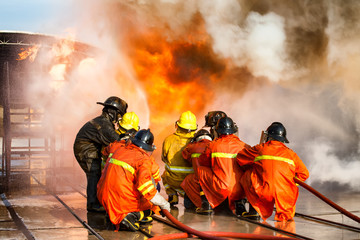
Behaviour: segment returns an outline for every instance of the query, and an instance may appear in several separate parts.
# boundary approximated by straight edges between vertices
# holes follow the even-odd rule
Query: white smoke
[[[359,178],[354,171],[359,168],[359,160],[356,156],[360,151],[360,109],[358,68],[360,61],[360,48],[358,42],[360,35],[360,2],[326,1],[287,1],[280,3],[273,1],[260,2],[231,0],[227,1],[156,0],[122,1],[76,1],[76,16],[71,17],[77,39],[95,45],[103,50],[108,59],[99,61],[85,72],[74,72],[68,85],[58,95],[58,109],[65,108],[68,113],[79,116],[86,116],[101,110],[95,105],[95,101],[104,101],[108,96],[115,95],[122,97],[129,102],[129,110],[138,113],[144,127],[149,124],[150,114],[147,107],[146,97],[124,53],[127,47],[122,37],[132,33],[124,19],[136,25],[140,33],[142,29],[160,29],[166,39],[177,39],[187,33],[190,28],[197,28],[193,24],[193,16],[199,14],[204,21],[205,31],[211,38],[213,51],[221,58],[228,60],[226,67],[228,72],[235,70],[245,74],[229,74],[232,78],[224,83],[213,84],[214,99],[201,114],[197,115],[200,120],[207,111],[223,110],[237,122],[240,130],[240,138],[252,145],[257,144],[261,132],[274,121],[283,122],[288,131],[289,147],[295,150],[310,170],[309,182],[334,181],[349,185],[354,189],[359,188]],[[121,77],[116,74],[122,72]]]

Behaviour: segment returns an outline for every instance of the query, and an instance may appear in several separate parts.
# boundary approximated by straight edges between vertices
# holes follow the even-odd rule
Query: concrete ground
[[[55,239],[119,239],[123,240],[132,239],[145,239],[149,238],[144,233],[123,231],[114,232],[108,224],[104,214],[98,213],[87,213],[86,208],[85,176],[81,174],[74,174],[70,171],[65,174],[56,173],[44,170],[44,172],[35,173],[31,175],[22,173],[12,175],[8,184],[8,190],[1,194],[0,209],[0,239],[42,239],[46,240]],[[232,215],[224,214],[215,214],[211,216],[196,215],[193,211],[184,210],[182,198],[176,209],[172,209],[171,213],[176,219],[194,229],[201,231],[214,231],[261,234],[271,236],[287,236],[280,232],[239,219]],[[360,232],[338,227],[301,217],[295,217],[293,221],[285,223],[275,222],[273,215],[267,222],[268,226],[277,228],[300,235],[309,239],[360,239]],[[360,228],[360,224],[349,218],[339,213],[334,209],[301,187],[296,212]],[[348,211],[360,217],[360,193],[329,191],[323,194]],[[152,235],[157,236],[182,232],[161,222],[154,220],[152,224],[144,225],[143,230]],[[84,225],[90,226],[96,233],[91,233]],[[165,196],[163,189],[160,193]]]

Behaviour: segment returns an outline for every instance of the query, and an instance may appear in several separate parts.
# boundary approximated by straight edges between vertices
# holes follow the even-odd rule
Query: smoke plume
[[[209,111],[222,110],[235,120],[239,128],[239,137],[252,146],[258,143],[261,130],[265,130],[274,121],[281,121],[287,129],[290,148],[296,151],[310,171],[309,183],[325,183],[336,182],[339,186],[359,190],[360,178],[356,171],[360,166],[359,155],[360,118],[359,79],[357,71],[360,61],[360,47],[358,43],[360,36],[360,1],[327,1],[238,0],[216,1],[167,0],[99,1],[77,1],[79,12],[78,17],[74,23],[74,30],[77,39],[96,46],[104,52],[107,59],[96,60],[96,64],[84,72],[76,71],[70,76],[72,82],[63,91],[64,105],[70,106],[77,101],[76,108],[67,109],[71,114],[86,117],[100,110],[93,105],[97,101],[102,101],[112,95],[120,96],[129,103],[129,110],[137,113],[141,120],[140,126],[154,129],[159,154],[163,138],[174,130],[174,123],[183,111],[192,110],[198,118],[199,126],[203,126],[205,114]]]

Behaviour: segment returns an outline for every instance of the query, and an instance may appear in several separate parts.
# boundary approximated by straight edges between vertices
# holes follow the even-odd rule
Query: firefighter
[[[138,130],[140,129],[139,124],[139,117],[133,112],[128,112],[123,115],[123,117],[119,120],[118,125],[118,127],[116,131],[120,136],[121,134],[121,139],[126,139],[130,137],[135,135]]]
[[[191,163],[183,159],[181,153],[184,148],[192,139],[197,128],[196,116],[190,111],[185,111],[187,112],[183,112],[178,120],[175,124],[175,132],[169,136],[165,138],[162,147],[162,160],[165,164],[165,169],[162,175],[162,178],[166,193],[168,196],[168,200],[171,206],[178,204],[178,194],[183,197],[185,192],[183,190],[180,185],[184,179],[188,174],[193,173],[193,169]]]
[[[266,141],[248,149],[244,149],[237,154],[237,162],[240,166],[248,168],[243,175],[240,181],[245,192],[249,202],[252,206],[260,215],[264,221],[271,216],[275,205],[276,208],[275,221],[282,221],[291,220],[295,213],[295,206],[298,196],[298,188],[293,180],[296,176],[299,180],[304,181],[308,178],[309,172],[297,154],[284,144],[289,142],[286,136],[286,130],[282,123],[278,122],[274,122],[265,130],[266,137]]]
[[[135,136],[126,142],[123,140],[112,143],[103,150],[104,155],[108,155],[108,159],[100,179],[97,186],[98,190],[98,197],[101,203],[105,208],[110,220],[115,226],[116,230],[128,230],[135,231],[139,229],[139,222],[151,215],[153,211],[158,214],[161,208],[170,211],[170,205],[159,193],[155,188],[155,184],[160,181],[159,168],[155,161],[151,155],[155,148],[153,144],[154,140],[154,136],[149,129],[144,129],[137,132]],[[157,173],[155,177],[153,173]]]
[[[216,135],[215,127],[219,119],[223,117],[227,117],[226,113],[222,111],[209,111],[205,116],[205,123],[204,127],[209,127],[210,129],[210,134],[211,134],[213,139],[217,138],[217,133]]]
[[[183,158],[191,163],[194,169],[194,173],[187,175],[183,182],[181,184],[182,189],[185,191],[184,200],[184,205],[186,209],[190,209],[195,206],[199,208],[201,207],[200,188],[199,181],[197,175],[197,168],[199,164],[198,160],[200,155],[204,152],[205,148],[210,141],[212,141],[212,136],[207,129],[200,129],[195,135],[193,139],[185,148],[182,152]]]
[[[80,166],[86,174],[87,180],[87,211],[104,211],[104,208],[100,204],[97,198],[96,186],[101,174],[101,150],[103,146],[106,146],[112,142],[121,138],[115,131],[115,124],[126,112],[128,105],[125,101],[117,97],[113,96],[106,99],[105,103],[99,102],[96,103],[104,106],[101,115],[91,120],[84,124],[77,134],[73,147],[74,155]]]
[[[242,174],[242,170],[235,162],[236,155],[244,148],[249,146],[242,141],[234,134],[238,130],[232,119],[229,117],[221,117],[215,127],[218,138],[208,144],[203,154],[201,154],[199,159],[198,176],[201,189],[200,193],[201,201],[201,207],[196,209],[197,214],[213,214],[213,209],[220,205],[226,204],[230,210],[235,210],[234,202],[243,198],[244,194],[238,181]]]
[[[126,112],[122,117],[117,123],[115,126],[116,130],[116,131],[120,136],[120,140],[126,140],[134,136],[140,128],[139,125],[139,119],[137,115],[133,112]],[[105,165],[107,158],[103,154],[102,157],[101,169],[103,169]],[[103,146],[103,150],[105,147],[107,146]]]

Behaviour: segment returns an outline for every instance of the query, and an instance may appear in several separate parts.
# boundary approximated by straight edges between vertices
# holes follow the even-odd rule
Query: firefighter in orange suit
[[[140,129],[139,124],[139,119],[137,115],[133,112],[126,112],[119,121],[115,124],[116,132],[120,136],[118,140],[126,140],[134,136],[139,129]],[[107,155],[102,155],[101,170],[104,168],[107,158],[108,153]],[[107,146],[103,146],[102,152],[103,154],[103,149]]]
[[[265,142],[248,149],[243,149],[237,156],[237,161],[240,166],[245,167],[249,167],[240,180],[249,202],[260,215],[265,220],[271,216],[275,205],[276,209],[275,220],[282,221],[291,220],[295,213],[295,206],[298,196],[298,188],[293,180],[296,176],[299,180],[304,181],[308,178],[309,172],[297,154],[287,147],[284,143],[290,143],[286,137],[286,128],[279,122],[274,122],[269,126],[265,132],[267,138]]]
[[[200,188],[199,181],[197,175],[197,169],[199,165],[198,161],[200,156],[204,151],[208,143],[212,140],[212,136],[207,129],[200,129],[195,135],[193,139],[185,148],[182,152],[182,155],[184,159],[192,163],[193,169],[194,169],[194,173],[187,175],[183,182],[181,184],[182,189],[185,191],[184,204],[185,208],[189,209],[193,207],[193,205],[199,208],[201,207]]]
[[[233,133],[237,133],[237,128],[231,118],[227,117],[223,117],[219,119],[215,129],[218,135],[218,138],[208,144],[203,154],[201,154],[199,159],[198,176],[201,188],[200,196],[202,201],[201,208],[196,209],[196,212],[200,214],[211,214],[213,209],[228,199],[228,203],[231,210],[235,209],[234,202],[243,198],[244,194],[238,181],[243,172],[236,162],[237,153],[249,146],[242,141]]]
[[[180,185],[184,179],[187,175],[194,172],[191,163],[183,159],[182,155],[182,151],[187,144],[191,141],[197,128],[196,116],[190,111],[187,111],[182,113],[179,119],[175,124],[176,132],[165,138],[163,143],[162,150],[162,160],[165,164],[165,169],[162,175],[162,178],[165,189],[168,196],[168,200],[172,207],[178,203],[178,194],[183,197],[185,192],[184,192]]]
[[[151,214],[151,212],[159,213],[159,207],[170,211],[170,205],[159,193],[155,187],[155,183],[160,180],[158,172],[158,166],[154,168],[155,162],[151,155],[156,146],[153,145],[154,137],[148,128],[147,130],[139,130],[134,137],[129,140],[124,144],[124,141],[117,141],[109,145],[103,152],[104,154],[109,153],[107,162],[97,186],[98,190],[98,198],[100,202],[104,207],[111,221],[115,226],[117,230],[122,229],[134,231],[139,230],[139,222]],[[152,178],[157,171],[157,177]]]

